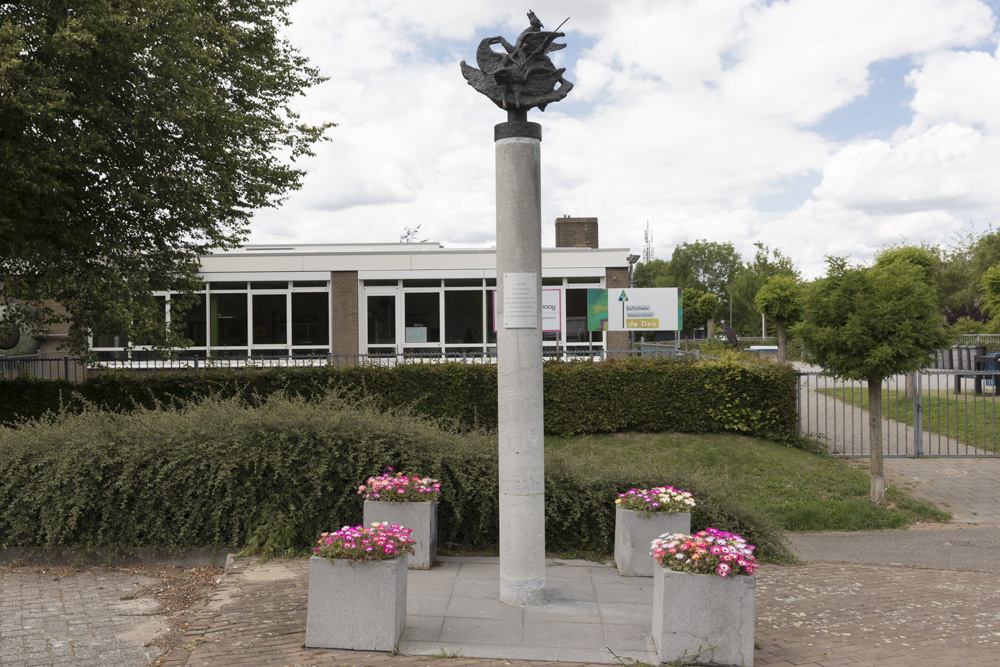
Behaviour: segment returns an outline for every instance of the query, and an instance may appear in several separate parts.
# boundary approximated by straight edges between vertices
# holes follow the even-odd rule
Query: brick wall
[[[598,218],[582,218],[562,217],[555,220],[556,248],[599,248],[598,234]]]
[[[609,302],[613,299],[617,299],[621,289],[628,288],[628,268],[607,268],[605,282],[608,293]],[[625,331],[605,331],[608,343],[607,348],[609,352],[628,350],[629,334]]]
[[[359,351],[358,328],[358,309],[359,287],[358,273],[354,271],[331,272],[331,286],[332,342],[332,354],[356,355]]]

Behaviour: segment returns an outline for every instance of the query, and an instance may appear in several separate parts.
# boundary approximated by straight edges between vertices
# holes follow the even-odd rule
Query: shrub
[[[602,362],[548,362],[544,368],[545,429],[547,434],[565,435],[630,431],[718,432],[733,431],[790,443],[795,438],[797,416],[794,369],[776,364],[750,365],[734,359],[694,361],[637,358]],[[350,399],[375,398],[387,407],[409,409],[433,421],[464,431],[497,428],[497,389],[496,366],[488,364],[443,363],[439,364],[406,364],[394,367],[375,366],[250,369],[241,371],[207,370],[198,374],[164,373],[142,377],[117,374],[98,375],[77,386],[50,380],[21,380],[0,382],[0,403],[17,407],[2,417],[9,424],[20,418],[36,418],[63,405],[69,411],[79,411],[88,405],[116,412],[170,405],[211,395],[226,397],[241,396],[256,403],[277,392],[308,398],[322,395],[334,388]]]
[[[312,542],[321,531],[362,522],[363,499],[357,492],[359,482],[391,465],[398,469],[418,470],[441,481],[438,544],[482,548],[496,548],[499,534],[497,448],[496,435],[480,431],[458,433],[399,410],[385,411],[370,400],[348,403],[336,392],[327,392],[310,400],[278,394],[254,402],[217,396],[167,409],[138,408],[122,415],[87,409],[77,415],[65,413],[15,428],[0,428],[0,546],[127,550],[142,548],[180,552],[191,548],[232,549],[248,546],[278,551]],[[571,458],[552,455],[546,463],[547,550],[587,550],[608,554],[613,548],[614,502],[620,489],[658,484],[637,460],[596,476],[577,467]],[[693,492],[699,501],[691,520],[696,527],[714,526],[742,534],[760,547],[760,557],[780,560],[790,558],[779,529],[735,506],[707,479],[668,480]]]

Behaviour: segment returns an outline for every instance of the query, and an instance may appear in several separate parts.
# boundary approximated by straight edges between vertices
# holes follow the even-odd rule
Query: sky
[[[542,243],[554,246],[554,220],[565,215],[599,218],[601,247],[644,254],[646,228],[652,232],[652,256],[668,260],[676,244],[701,240],[730,243],[748,261],[758,241],[792,258],[806,280],[824,275],[826,255],[867,262],[882,248],[899,243],[953,244],[958,234],[1000,226],[1000,0],[533,0],[528,7],[486,0],[299,0],[291,9],[287,38],[329,79],[293,103],[305,122],[337,122],[315,155],[296,164],[306,172],[302,185],[278,208],[256,212],[249,243],[391,243],[419,225],[418,238],[451,247],[490,247],[496,242],[493,126],[506,120],[505,113],[464,81],[459,62],[473,64],[479,40],[500,34],[513,44],[532,9],[548,30],[563,24],[565,48],[550,55],[574,87],[566,98],[528,116],[542,126]]]

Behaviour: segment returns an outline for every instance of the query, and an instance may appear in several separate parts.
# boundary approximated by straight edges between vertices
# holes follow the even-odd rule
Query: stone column
[[[497,310],[500,543],[500,601],[519,605],[538,604],[545,602],[545,537],[541,303],[540,124],[523,121],[511,121],[495,126],[496,168]]]

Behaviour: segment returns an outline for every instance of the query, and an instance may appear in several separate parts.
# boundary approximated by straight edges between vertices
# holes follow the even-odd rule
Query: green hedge
[[[794,369],[774,364],[748,365],[735,360],[695,361],[631,359],[600,362],[548,362],[544,369],[545,431],[550,434],[563,435],[625,431],[738,432],[787,443],[795,438],[797,418]],[[411,409],[428,418],[466,430],[497,428],[496,366],[488,364],[443,363],[378,366],[253,369],[241,371],[207,370],[198,374],[164,373],[142,377],[119,374],[97,375],[78,385],[62,381],[19,379],[0,382],[0,404],[11,407],[0,419],[9,424],[61,409],[80,411],[86,404],[115,412],[160,406],[210,395],[264,397],[280,391],[303,397],[317,396],[334,386],[350,397],[376,397],[384,406]]]
[[[448,431],[413,415],[374,407],[369,400],[349,404],[332,392],[311,400],[274,395],[251,406],[239,399],[213,398],[166,410],[138,409],[121,415],[88,410],[76,415],[67,413],[16,428],[0,428],[0,546],[127,550],[141,548],[179,552],[192,548],[231,549],[249,545],[278,550],[309,545],[319,532],[361,522],[363,502],[355,489],[369,476],[382,472],[386,467],[438,477],[443,487],[439,513],[439,545],[488,549],[497,546],[499,529],[496,434]],[[790,557],[778,528],[734,505],[707,479],[664,479],[639,460],[596,475],[583,470],[571,459],[548,456],[546,464],[547,549],[553,551],[612,553],[615,495],[634,486],[651,486],[667,483],[693,491],[700,501],[692,520],[696,528],[712,525],[742,534],[759,547],[762,559],[786,560]]]

